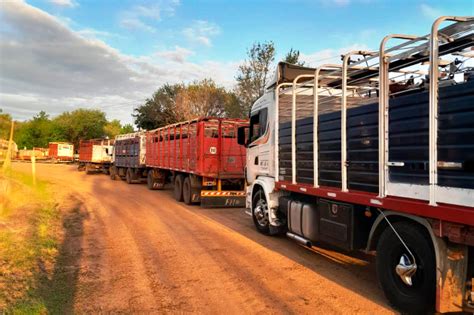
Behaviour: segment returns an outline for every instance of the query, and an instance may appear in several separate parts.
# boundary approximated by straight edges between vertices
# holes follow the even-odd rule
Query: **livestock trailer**
[[[64,142],[50,142],[49,145],[48,157],[54,162],[59,161],[73,161],[74,151],[74,145],[70,143]]]
[[[248,124],[247,120],[205,117],[170,125],[146,132],[146,164],[148,168],[147,181],[149,189],[162,189],[169,175],[174,185],[174,195],[176,200],[183,201],[187,204],[199,203],[203,206],[239,207],[244,205],[245,199],[245,182],[244,178],[245,156],[245,147],[237,143],[237,128]]]
[[[6,158],[8,154],[9,142],[8,140],[0,139],[0,163],[4,163],[3,162]],[[18,151],[18,147],[15,142],[12,141],[12,142],[10,150],[10,157],[11,159],[15,159],[17,156]]]
[[[377,275],[387,299],[397,308],[409,313],[474,311],[474,70],[473,65],[474,17],[441,17],[433,23],[430,35],[418,36],[395,34],[386,36],[381,42],[379,51],[353,51],[343,55],[341,64],[325,64],[315,69],[280,63],[277,68],[275,79],[267,86],[266,93],[254,103],[250,112],[250,126],[247,137],[245,128],[239,128],[239,143],[247,145],[247,207],[257,230],[268,235],[284,233],[290,238],[309,247],[316,243],[323,243],[348,251],[352,250],[375,251]],[[392,39],[397,39],[397,45],[387,46]],[[449,26],[439,29],[439,24],[449,22]]]
[[[128,184],[140,182],[143,179],[147,179],[147,170],[145,161],[146,143],[146,136],[145,131],[141,131],[127,134],[117,135],[115,138],[112,162],[114,162],[110,169],[110,177],[114,180],[120,178],[125,178]]]
[[[91,139],[87,140],[81,140],[79,146],[79,161],[78,170],[80,171],[85,170],[87,174],[91,174],[93,172],[102,172],[108,174],[112,159],[113,145],[113,140],[107,139]]]
[[[48,159],[48,148],[43,148],[35,147],[31,150],[27,149],[22,149],[18,150],[18,159],[20,160],[27,161],[31,161],[33,156],[35,157],[35,160],[43,160],[43,161]]]

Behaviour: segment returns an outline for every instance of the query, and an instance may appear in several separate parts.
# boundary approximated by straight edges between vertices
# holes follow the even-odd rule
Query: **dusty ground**
[[[65,298],[62,311],[83,313],[112,312],[166,313],[185,312],[212,313],[313,313],[393,313],[377,283],[374,265],[371,258],[361,255],[347,255],[323,248],[307,249],[283,237],[266,237],[256,232],[250,217],[241,209],[203,209],[197,206],[189,207],[173,200],[170,188],[164,191],[148,191],[145,185],[129,185],[121,181],[112,181],[106,175],[87,175],[76,170],[75,166],[39,164],[37,168],[38,176],[57,185],[58,196],[71,192],[86,212],[67,235],[61,247],[66,254],[62,269],[73,289],[69,297]],[[14,170],[30,171],[30,163],[14,163]]]

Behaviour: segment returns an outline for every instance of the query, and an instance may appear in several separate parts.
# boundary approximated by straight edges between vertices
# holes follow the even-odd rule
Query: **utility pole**
[[[14,122],[13,118],[11,121],[11,127],[9,140],[8,145],[8,149],[6,154],[5,159],[3,166],[3,171],[5,172],[11,168],[11,152],[13,144],[14,123]]]

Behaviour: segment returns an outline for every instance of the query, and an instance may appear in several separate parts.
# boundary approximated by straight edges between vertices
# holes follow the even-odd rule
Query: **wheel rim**
[[[254,215],[257,222],[260,226],[264,227],[268,225],[268,206],[265,199],[259,199],[256,204],[255,208],[254,209]]]
[[[403,254],[400,258],[399,262],[395,268],[395,271],[402,281],[404,283],[409,286],[413,286],[412,276],[414,276],[417,270],[417,266],[415,262],[411,262],[410,258],[405,254]]]
[[[392,274],[395,279],[396,284],[400,291],[407,295],[411,295],[422,287],[425,280],[424,270],[423,266],[423,262],[419,256],[411,249],[410,249],[415,257],[415,263],[410,255],[404,248],[400,248],[400,250],[392,256]]]

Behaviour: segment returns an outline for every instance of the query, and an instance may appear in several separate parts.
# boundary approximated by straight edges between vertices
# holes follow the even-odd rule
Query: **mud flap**
[[[436,238],[436,243],[438,255],[437,271],[436,310],[441,313],[452,312],[462,312],[463,308],[463,304],[465,297],[467,270],[468,250],[466,245],[453,244],[445,241],[437,236]]]
[[[221,207],[219,208],[241,207],[245,207],[245,196],[201,196],[201,206],[203,207],[210,208],[214,208]]]

